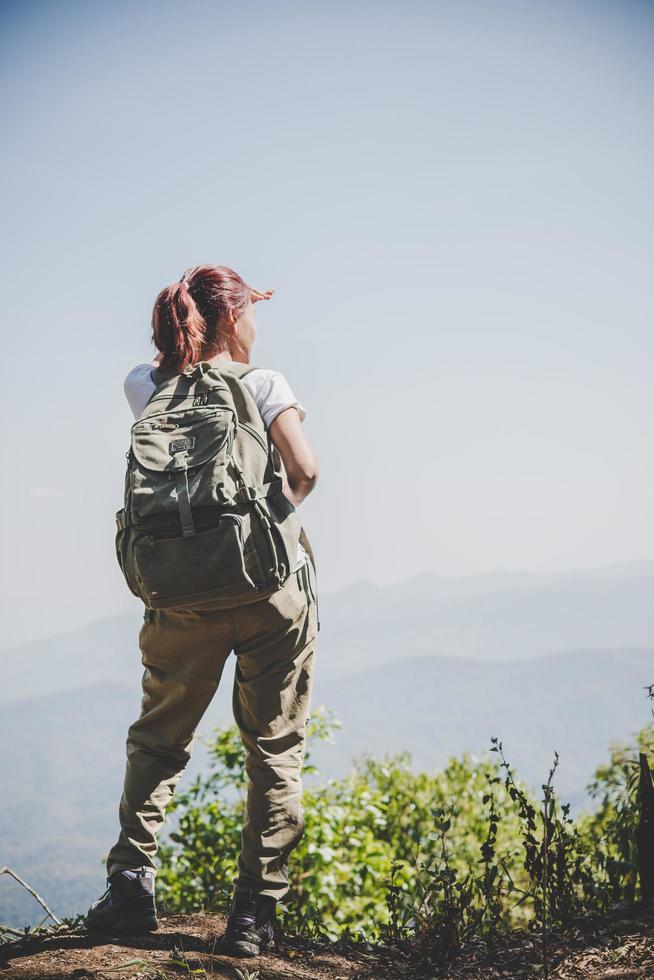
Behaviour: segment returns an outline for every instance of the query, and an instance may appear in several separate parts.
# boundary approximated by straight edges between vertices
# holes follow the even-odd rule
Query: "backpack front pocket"
[[[147,596],[147,603],[151,608],[182,607],[190,603],[212,599],[236,599],[257,594],[261,588],[250,576],[245,563],[241,516],[225,513],[212,527],[197,531],[193,536],[141,534],[133,540],[134,560],[140,581]]]

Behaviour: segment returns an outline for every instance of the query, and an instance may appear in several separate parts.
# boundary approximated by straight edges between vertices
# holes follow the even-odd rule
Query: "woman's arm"
[[[316,457],[304,433],[299,413],[292,405],[280,412],[269,426],[270,436],[281,457],[285,471],[284,482],[284,494],[297,507],[313,489],[318,479],[318,465]]]

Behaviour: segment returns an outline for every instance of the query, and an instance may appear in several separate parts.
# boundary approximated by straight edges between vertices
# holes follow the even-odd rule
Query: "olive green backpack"
[[[125,485],[124,507],[116,514],[116,550],[118,561],[130,590],[151,609],[177,607],[197,608],[208,602],[214,608],[230,607],[255,601],[278,590],[289,576],[301,541],[313,561],[311,550],[295,507],[282,492],[282,480],[278,470],[279,455],[271,442],[253,398],[239,378],[254,368],[234,361],[217,366],[203,360],[182,372],[166,378],[159,368],[153,374],[157,387],[139,418],[132,424]]]

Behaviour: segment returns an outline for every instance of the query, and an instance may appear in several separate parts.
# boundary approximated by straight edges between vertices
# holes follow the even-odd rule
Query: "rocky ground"
[[[224,918],[218,915],[200,914],[160,918],[160,931],[147,937],[90,939],[81,928],[62,927],[59,931],[0,945],[0,980],[63,980],[173,980],[184,976],[226,978],[233,980],[427,980],[527,980],[546,976],[558,980],[581,980],[585,978],[611,978],[615,980],[654,980],[654,913],[650,910],[626,909],[605,917],[587,920],[566,931],[550,933],[547,944],[548,970],[544,971],[542,938],[534,934],[515,934],[496,944],[471,944],[450,962],[428,962],[411,947],[393,949],[356,942],[330,944],[287,938],[278,940],[274,953],[252,960],[237,960],[217,954],[217,942],[224,929]]]

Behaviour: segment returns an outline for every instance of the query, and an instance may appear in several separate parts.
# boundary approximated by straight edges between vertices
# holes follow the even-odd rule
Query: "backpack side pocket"
[[[116,513],[116,523],[115,546],[117,560],[124,578],[132,594],[140,598],[144,598],[139,590],[133,571],[129,553],[130,540],[130,527],[127,522],[125,509],[123,508]]]
[[[295,507],[281,491],[270,494],[257,502],[260,506],[269,528],[271,540],[269,547],[273,554],[277,572],[277,583],[280,588],[290,574],[295,565],[301,526],[300,517]]]

